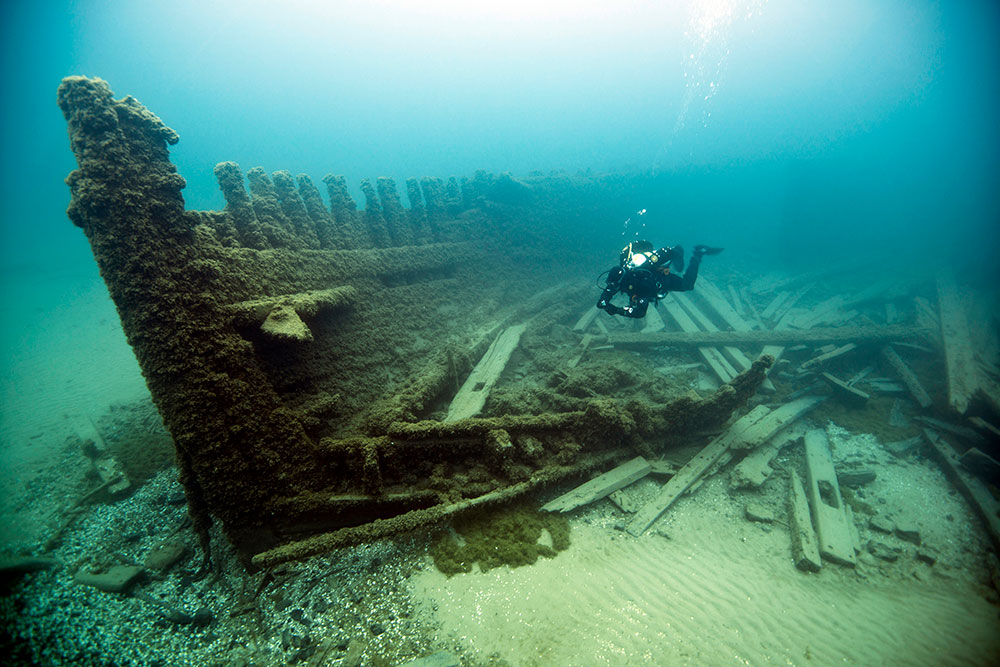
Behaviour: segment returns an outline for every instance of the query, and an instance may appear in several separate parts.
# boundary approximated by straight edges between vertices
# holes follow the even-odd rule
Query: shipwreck
[[[702,275],[693,294],[673,294],[636,323],[598,317],[590,236],[637,197],[662,188],[665,175],[533,174],[521,179],[479,171],[470,178],[407,178],[405,207],[392,178],[360,181],[365,206],[358,208],[342,175],[324,176],[326,201],[311,177],[220,162],[214,172],[226,203],[222,211],[185,210],[182,179],[168,156],[179,136],[131,96],[116,100],[103,80],[70,76],[57,93],[79,167],[66,178],[72,194],[67,216],[85,233],[155,403],[172,438],[193,524],[209,563],[209,528],[217,521],[245,565],[260,568],[435,524],[461,512],[507,502],[570,478],[611,470],[546,506],[558,512],[606,496],[650,472],[672,476],[655,500],[637,511],[626,530],[639,536],[681,495],[737,456],[733,485],[757,488],[773,471],[769,463],[783,447],[804,439],[792,422],[808,412],[814,420],[847,420],[884,433],[887,448],[910,449],[924,439],[953,473],[959,452],[964,466],[981,474],[995,468],[996,417],[1000,414],[999,349],[990,307],[978,307],[952,276],[858,275],[857,284],[828,289],[830,266],[800,275],[720,282]],[[789,482],[820,507],[819,480],[837,486],[824,439],[814,432],[804,443],[813,458],[806,487]],[[854,552],[833,538],[848,519],[817,517],[828,558],[850,563]],[[713,440],[679,469],[661,459],[676,444],[691,445],[695,434]],[[713,384],[699,394],[669,378],[686,367],[707,369]],[[1000,545],[990,494],[963,480]],[[819,567],[805,540],[796,558],[806,570]],[[949,427],[966,445],[953,445],[937,432]],[[673,354],[658,374],[649,360]],[[914,440],[888,441],[917,431],[916,421],[925,432]]]
[[[539,487],[631,458],[686,432],[724,422],[763,383],[769,359],[758,360],[708,398],[687,395],[665,401],[621,400],[593,391],[581,396],[543,390],[522,413],[507,404],[481,416],[485,391],[504,367],[489,369],[489,358],[508,358],[521,338],[542,337],[553,322],[572,322],[590,295],[560,276],[572,262],[572,249],[559,267],[543,260],[550,250],[537,232],[540,219],[551,227],[547,233],[567,232],[588,203],[586,190],[559,178],[541,177],[529,183],[481,172],[467,179],[407,179],[408,208],[403,206],[393,179],[362,180],[365,205],[359,210],[341,176],[324,177],[329,206],[311,178],[221,162],[214,169],[226,203],[224,211],[186,211],[182,191],[186,183],[170,162],[168,148],[179,136],[131,96],[116,101],[106,81],[70,76],[57,91],[79,167],[66,178],[72,194],[67,216],[85,232],[153,398],[173,439],[190,512],[208,559],[208,528],[217,520],[246,565],[259,568],[423,526],[469,508],[507,501]],[[579,202],[567,214],[551,217],[570,200]]]

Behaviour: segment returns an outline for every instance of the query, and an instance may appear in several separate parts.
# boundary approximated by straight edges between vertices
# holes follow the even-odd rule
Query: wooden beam
[[[868,401],[871,396],[867,393],[851,386],[828,372],[821,373],[822,378],[828,382],[841,397],[846,399],[851,402],[858,404],[862,404]]]
[[[788,498],[789,528],[792,544],[793,561],[797,568],[804,571],[817,572],[821,569],[822,563],[819,551],[817,537],[810,518],[809,506],[802,483],[798,475],[794,470],[789,469],[789,493]]]
[[[748,450],[757,448],[772,438],[780,431],[800,418],[824,401],[826,397],[818,397],[810,396],[800,398],[785,404],[773,410],[742,431],[731,438],[730,447],[735,450]]]
[[[574,326],[572,330],[579,333],[585,332],[601,311],[595,307],[590,307],[580,317]]]
[[[883,343],[925,337],[928,329],[906,326],[869,326],[865,327],[845,327],[802,330],[783,329],[767,330],[706,332],[702,331],[662,332],[648,334],[634,333],[610,333],[606,342],[617,346],[638,348],[662,346],[772,345],[791,345],[803,343]]]
[[[665,324],[655,304],[648,308],[644,320],[644,325],[640,333],[651,333],[660,331],[665,328]]]
[[[969,335],[969,326],[967,317],[959,296],[958,290],[953,274],[948,271],[944,271],[938,274],[937,285],[941,330],[945,353],[949,394],[949,406],[958,413],[964,415],[967,411],[971,400],[979,385],[972,344]]]
[[[826,434],[822,429],[816,429],[806,433],[804,440],[805,444],[807,479],[807,492],[817,533],[820,554],[828,560],[853,567],[857,564],[851,533],[829,447]]]
[[[550,512],[566,512],[605,497],[614,492],[646,476],[652,470],[651,466],[643,457],[638,456],[554,499],[542,506],[540,510]]]
[[[932,405],[932,401],[928,394],[916,376],[894,350],[891,345],[884,345],[881,351],[883,357],[894,370],[903,382],[913,397],[922,408],[926,409]]]
[[[490,391],[507,365],[511,355],[518,345],[521,336],[527,326],[522,324],[509,327],[499,334],[469,376],[452,401],[444,421],[451,422],[474,416],[482,410]]]
[[[991,540],[995,551],[1000,551],[1000,503],[993,496],[984,483],[965,471],[955,450],[934,431],[928,428],[923,428],[924,436],[935,452],[945,474],[959,490],[983,520],[987,533]]]
[[[577,367],[580,361],[581,361],[594,337],[592,334],[584,334],[579,346],[579,351],[567,364],[568,368],[573,368]]]

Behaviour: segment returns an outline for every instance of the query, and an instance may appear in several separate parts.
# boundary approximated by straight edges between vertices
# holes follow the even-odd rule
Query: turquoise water
[[[686,187],[660,213],[665,224],[699,224],[725,232],[780,227],[790,206],[802,221],[803,245],[888,243],[940,249],[943,244],[995,248],[1000,206],[998,198],[998,9],[993,2],[722,0],[660,3],[495,3],[476,11],[454,2],[151,2],[4,2],[0,21],[4,93],[0,166],[0,267],[91,262],[81,236],[63,217],[69,193],[61,181],[74,165],[54,95],[60,78],[74,73],[103,77],[118,95],[133,94],[181,134],[171,156],[186,179],[188,208],[221,208],[223,203],[211,170],[221,160],[311,174],[344,173],[354,188],[362,177],[470,174],[477,169],[523,174],[533,170],[683,169]]]
[[[613,260],[621,237],[650,236],[657,243],[724,245],[726,254],[707,260],[715,271],[739,267],[742,276],[819,269],[848,259],[852,268],[905,258],[929,273],[951,263],[964,284],[996,285],[1000,219],[1000,9],[994,1],[744,0],[490,3],[373,1],[295,2],[90,1],[37,3],[13,0],[0,7],[0,64],[5,84],[0,121],[0,260],[0,514],[19,517],[0,529],[0,552],[29,550],[46,540],[80,493],[65,473],[79,465],[79,452],[64,445],[66,434],[122,422],[111,406],[144,404],[149,395],[82,233],[64,215],[70,193],[63,179],[76,166],[55,96],[61,77],[77,74],[105,78],[118,96],[133,95],[181,135],[170,156],[188,183],[184,193],[188,209],[222,209],[224,202],[212,170],[221,161],[308,174],[318,183],[326,173],[344,174],[359,203],[361,178],[394,177],[469,175],[480,169],[522,176],[534,171],[658,172],[661,190],[608,218],[601,232]],[[0,598],[3,616],[52,633],[32,635],[55,654],[96,662],[128,647],[127,663],[144,664],[127,631],[105,631],[93,619],[141,620],[143,631],[167,638],[156,649],[163,664],[204,664],[203,635],[178,633],[137,601],[73,586],[67,569],[32,580],[27,612]],[[112,533],[144,549],[186,520],[175,470],[162,472],[126,503],[85,516],[67,536],[64,553],[80,554]],[[321,577],[343,566],[343,590],[331,608],[373,608],[364,585],[384,594],[385,618],[407,619],[413,610],[393,607],[381,580],[403,581],[421,567],[423,554],[387,541],[326,560],[312,560],[306,575]],[[944,632],[988,655],[995,611],[980,595],[958,585],[942,602],[909,589],[877,616],[912,626],[895,637],[904,646],[948,611]],[[921,506],[925,498],[912,489],[934,488],[941,512],[965,540],[951,545],[952,567],[963,585],[983,570],[977,520],[941,478],[900,476],[888,497],[899,507]],[[483,633],[475,647],[483,656],[508,639],[454,620],[483,600],[478,581],[457,582],[453,599],[435,573],[423,572],[427,600],[453,614],[454,627]],[[575,605],[537,582],[550,575],[521,572],[496,582],[488,601],[517,633],[520,607],[504,607],[506,589],[543,596],[540,608]],[[735,616],[751,594],[763,598],[772,574],[742,550],[744,539],[722,555],[765,583],[731,596]],[[619,519],[608,506],[587,513],[579,544],[601,549]],[[663,570],[654,556],[629,543],[605,562],[573,566],[595,578],[612,582],[622,562],[637,555]],[[223,616],[239,603],[242,570],[225,572],[230,594],[185,603],[212,607],[224,625],[253,619]],[[248,635],[240,626],[217,642],[224,657]],[[269,628],[270,655],[292,655],[275,625]],[[769,553],[787,549],[771,532],[752,535]],[[696,564],[702,553],[678,541],[673,558]],[[686,605],[680,579],[653,588]],[[697,645],[703,627],[692,618],[681,648]],[[609,583],[607,618],[619,615]],[[580,593],[576,580],[567,576],[565,591]],[[422,645],[406,648],[413,657],[431,649]],[[876,655],[893,656],[891,641]],[[730,498],[722,485],[711,498]]]

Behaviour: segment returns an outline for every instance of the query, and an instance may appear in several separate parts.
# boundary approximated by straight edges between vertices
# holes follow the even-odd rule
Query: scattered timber
[[[789,528],[791,537],[793,558],[795,566],[802,571],[818,572],[822,566],[817,539],[810,517],[809,507],[802,483],[797,473],[793,470],[789,470],[789,493],[788,498]]]
[[[698,346],[699,353],[722,383],[727,383],[738,373],[716,347],[709,345]],[[698,327],[677,302],[669,300],[662,303],[672,319],[683,332],[689,334],[700,333]],[[639,334],[643,336],[654,337],[664,335],[660,333],[653,333],[649,334]]]
[[[527,325],[522,324],[507,328],[496,338],[454,398],[444,421],[451,422],[474,416],[482,410],[490,391],[507,365],[511,355],[516,348]]]
[[[992,495],[986,485],[963,469],[959,458],[953,448],[934,431],[925,427],[922,434],[935,452],[945,474],[959,490],[983,520],[988,534],[996,551],[1000,551],[1000,503]]]
[[[714,439],[664,484],[657,496],[638,511],[626,528],[629,533],[635,536],[640,536],[675,502],[678,497],[689,489],[728,452],[732,440],[768,413],[767,409],[759,406],[735,422],[726,432]]]
[[[886,345],[881,350],[883,358],[887,361],[903,382],[912,396],[922,408],[926,409],[933,404],[928,394],[916,376],[895,351],[891,345]]]
[[[949,405],[956,413],[964,415],[979,384],[976,369],[973,349],[969,334],[968,320],[959,296],[958,289],[953,275],[946,271],[938,275],[937,285],[941,332],[945,353],[949,395]]]
[[[982,479],[995,484],[997,480],[1000,480],[1000,464],[997,460],[973,446],[959,457],[962,463],[965,468]]]
[[[824,364],[828,361],[839,357],[858,348],[857,344],[852,342],[841,346],[812,358],[802,363],[800,368],[807,369],[816,368]]]
[[[731,436],[730,447],[735,450],[749,450],[757,448],[774,437],[777,433],[797,420],[824,401],[825,397],[803,397],[785,404],[765,414],[753,423]],[[767,410],[763,405],[758,407]]]
[[[783,329],[769,330],[706,332],[708,331],[641,333],[609,333],[607,342],[620,347],[641,348],[664,346],[770,345],[790,345],[800,343],[882,343],[926,337],[928,329],[906,326],[843,327],[802,330]]]
[[[794,424],[781,430],[764,445],[753,450],[736,465],[730,474],[730,487],[735,488],[758,488],[766,482],[773,472],[771,462],[783,448],[801,440],[807,428],[798,424]]]
[[[644,319],[644,324],[641,333],[651,333],[660,331],[665,328],[665,324],[658,310],[655,306],[648,308],[646,315]]]
[[[981,430],[991,434],[993,437],[1000,438],[1000,429],[992,424],[986,421],[980,417],[976,416],[969,419],[972,424]]]
[[[867,393],[849,385],[828,372],[825,372],[820,375],[840,396],[855,404],[862,404],[868,401],[871,396]]]
[[[985,443],[986,439],[978,432],[970,428],[953,424],[929,417],[922,416],[918,416],[914,418],[923,424],[936,430],[946,432],[964,439],[972,443],[979,444]]]
[[[594,321],[597,316],[601,311],[595,307],[590,307],[580,317],[572,329],[575,332],[581,333],[586,331]]]
[[[818,538],[820,554],[829,560],[852,567],[857,563],[851,533],[829,447],[826,434],[823,430],[816,429],[806,433],[804,440],[805,444],[807,479],[807,493],[811,506]]]
[[[600,499],[644,477],[651,472],[652,467],[642,456],[634,458],[554,499],[542,506],[540,510],[550,512],[566,512]]]
[[[703,331],[719,331],[718,327],[698,307],[691,298],[684,294],[678,293],[673,295],[675,299]],[[752,362],[743,351],[734,346],[724,346],[721,351],[737,371],[741,372],[750,368]],[[765,379],[761,386],[762,390],[773,393],[776,389],[769,379]]]
[[[593,334],[585,334],[582,339],[579,346],[579,351],[567,364],[569,368],[576,368],[586,353],[593,338]]]

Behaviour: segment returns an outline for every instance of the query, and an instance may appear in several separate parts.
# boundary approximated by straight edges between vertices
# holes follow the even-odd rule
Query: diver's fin
[[[725,248],[717,247],[713,247],[702,245],[697,245],[694,249],[694,253],[698,255],[716,255],[722,252]]]

